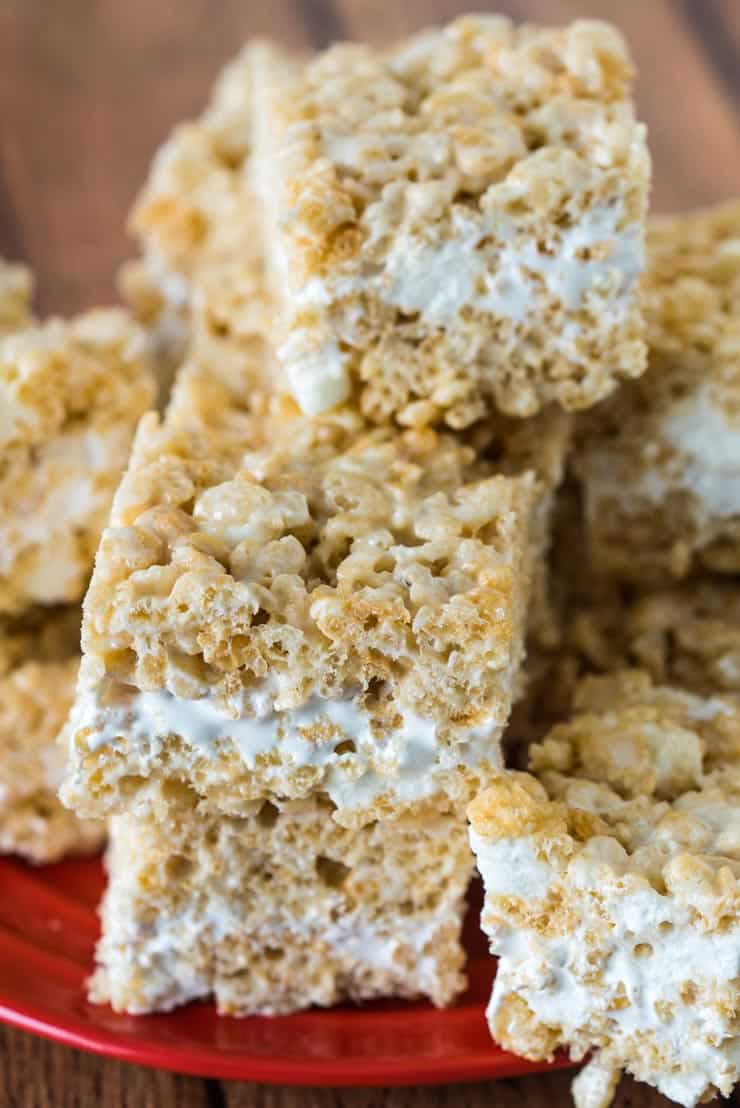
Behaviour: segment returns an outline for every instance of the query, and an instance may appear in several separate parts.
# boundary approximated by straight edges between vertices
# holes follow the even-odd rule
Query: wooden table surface
[[[740,194],[740,0],[500,0],[496,3],[447,0],[121,0],[0,0],[0,254],[29,261],[37,272],[39,310],[67,312],[112,299],[114,269],[130,252],[124,229],[126,214],[152,153],[174,122],[198,110],[219,67],[249,34],[272,34],[293,45],[321,46],[337,38],[383,39],[472,8],[490,8],[521,18],[563,21],[580,15],[613,19],[627,32],[640,71],[638,105],[649,127],[655,166],[654,208],[674,211]],[[284,1089],[179,1077],[88,1056],[6,1029],[0,1029],[0,1108],[145,1108],[175,1105],[179,1108],[420,1108],[558,1108],[569,1103],[568,1074],[436,1089],[332,1091]],[[616,1105],[652,1108],[669,1103],[646,1089],[623,1080]]]

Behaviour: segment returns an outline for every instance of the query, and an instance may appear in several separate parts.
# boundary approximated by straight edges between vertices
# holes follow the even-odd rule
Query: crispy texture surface
[[[281,352],[290,386],[304,410],[315,414],[351,399],[372,420],[418,426],[443,421],[457,429],[471,424],[494,408],[525,417],[556,401],[569,409],[586,408],[610,393],[621,378],[640,375],[646,362],[635,283],[640,271],[649,168],[642,128],[635,123],[630,100],[632,69],[624,44],[612,26],[581,21],[562,29],[515,25],[501,17],[473,16],[418,35],[385,53],[360,45],[340,45],[304,62],[264,44],[251,52],[254,135],[251,168],[255,191],[267,213],[265,242],[276,287],[281,290],[285,340]]]
[[[36,604],[51,605],[79,601],[90,576],[94,555],[116,486],[126,462],[137,420],[153,401],[154,387],[143,335],[121,310],[96,310],[69,322],[54,320],[0,337],[0,615],[18,615]]]
[[[244,205],[244,168],[250,153],[249,49],[245,49],[223,72],[216,83],[209,105],[199,119],[178,125],[153,162],[149,177],[137,200],[130,218],[130,228],[143,247],[152,272],[176,286],[217,262],[234,259],[243,247],[249,250],[249,232],[255,228]]]
[[[701,571],[733,574],[740,569],[738,478],[740,474],[738,406],[740,395],[740,363],[737,352],[740,329],[740,204],[734,202],[684,216],[654,219],[650,224],[644,300],[649,349],[649,369],[644,378],[623,388],[615,399],[598,411],[577,465],[585,490],[589,546],[598,573],[644,585],[663,585]]]
[[[144,819],[124,815],[114,818],[108,859],[109,883],[102,910],[103,934],[97,950],[98,970],[92,982],[92,999],[111,1003],[116,1010],[134,1012],[165,1010],[198,997],[213,995],[220,1011],[231,1014],[271,1014],[379,996],[427,996],[437,1005],[449,1004],[462,988],[464,955],[459,939],[466,887],[473,867],[461,814],[377,824],[358,830],[342,829],[332,817],[331,806],[321,799],[257,804],[240,819],[204,816],[192,793],[152,786]]]
[[[397,435],[383,430],[365,432],[353,418],[320,424],[278,415],[269,445],[238,459],[218,442],[160,428],[151,416],[143,423],[130,470],[119,491],[86,607],[85,646],[90,655],[108,648],[103,635],[116,636],[115,649],[128,652],[116,674],[145,688],[165,687],[185,695],[201,686],[228,695],[228,675],[242,673],[245,681],[263,679],[268,671],[293,675],[283,700],[299,702],[308,688],[341,689],[353,681],[391,678],[396,659],[404,672],[417,666],[416,652],[441,679],[445,648],[466,644],[488,666],[509,649],[520,612],[516,574],[524,560],[527,509],[533,481],[499,477],[450,438],[431,433]],[[445,679],[448,711],[472,715],[482,710],[490,688],[476,692],[463,674]],[[202,672],[189,663],[180,688],[176,669],[166,669],[167,645],[181,655],[202,659]],[[210,599],[212,590],[222,591],[222,602],[214,606]],[[418,701],[441,695],[419,688]],[[151,604],[141,603],[151,585]]]
[[[88,853],[102,845],[104,834],[102,824],[79,820],[61,804],[56,794],[64,773],[65,751],[56,739],[71,707],[79,661],[79,616],[78,612],[58,616],[47,627],[0,629],[0,659],[6,671],[0,677],[0,853],[16,853],[35,863],[54,862],[69,854]],[[73,638],[70,630],[76,621],[77,633]]]
[[[685,1105],[694,1104],[717,1090],[727,1096],[737,1079],[738,953],[740,944],[740,702],[736,697],[698,697],[670,687],[654,686],[646,673],[635,670],[584,681],[576,693],[575,714],[530,749],[531,774],[504,774],[469,807],[473,844],[487,889],[482,921],[500,963],[488,1014],[493,1036],[508,1048],[532,1058],[548,1057],[563,1044],[577,1057],[597,1048],[594,1076],[580,1082],[577,1099],[586,1108],[596,1108],[609,1102],[616,1071],[623,1067]]]
[[[705,695],[714,691],[740,693],[740,598],[736,586],[731,582],[705,577],[668,588],[625,595],[618,591],[604,592],[601,597],[585,603],[582,609],[574,614],[570,632],[570,643],[584,670],[607,673],[630,664],[648,671],[656,682],[669,684]]]

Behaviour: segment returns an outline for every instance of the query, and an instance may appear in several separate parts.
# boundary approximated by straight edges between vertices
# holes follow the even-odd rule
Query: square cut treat
[[[79,660],[79,634],[80,614],[79,607],[28,622],[26,627],[0,621],[0,853],[14,853],[39,864],[53,862],[68,854],[92,852],[102,844],[104,832],[102,824],[78,819],[60,803],[57,793],[63,777],[66,753],[57,739],[72,703]]]
[[[35,605],[51,605],[79,601],[88,581],[99,539],[126,461],[138,418],[153,402],[154,386],[143,332],[119,309],[93,311],[67,322],[57,319],[0,336],[0,615],[20,614]]]
[[[23,265],[10,263],[0,258],[0,335],[29,325],[32,321],[31,309],[32,277],[29,269]]]
[[[90,815],[132,804],[143,778],[158,777],[188,782],[212,809],[238,816],[248,800],[327,793],[336,807],[336,818],[349,824],[397,814],[424,801],[446,809],[465,800],[500,762],[499,740],[519,685],[540,485],[530,471],[514,477],[448,433],[367,428],[355,412],[315,421],[301,416],[291,401],[273,400],[256,420],[244,404],[218,410],[227,386],[187,373],[163,427],[153,413],[144,419],[99,552],[85,606],[83,666],[70,728],[71,770],[64,797],[82,814]]]
[[[585,494],[588,538],[596,571],[643,584],[665,584],[702,568],[725,574],[740,571],[740,241],[740,202],[685,216],[655,219],[649,229],[649,266],[644,288],[650,368],[642,380],[630,384],[597,415],[577,464]]]
[[[641,671],[624,671],[610,677],[586,679],[575,697],[575,714],[530,750],[532,774],[502,774],[470,804],[471,841],[486,888],[482,922],[499,964],[487,1016],[493,1036],[505,1047],[527,1058],[544,1059],[566,1046],[577,1059],[594,1050],[593,1060],[574,1082],[578,1108],[605,1108],[622,1068],[686,1106],[732,1091],[740,1068],[740,700],[730,696],[699,697],[673,688],[656,686]]]
[[[309,60],[293,58],[266,44],[251,49],[253,151],[249,164],[254,190],[265,211],[264,249],[280,305],[281,360],[290,389],[304,411],[313,415],[351,400],[373,421],[418,425],[442,421],[457,429],[471,424],[493,409],[528,417],[555,401],[569,409],[584,409],[611,393],[620,379],[640,375],[646,364],[637,286],[643,266],[643,238],[650,169],[643,126],[635,122],[631,100],[632,66],[620,34],[606,23],[580,21],[562,29],[514,25],[503,17],[474,16],[415,36],[387,52],[360,45],[339,45]]]
[[[97,949],[98,969],[91,983],[91,998],[132,1014],[167,1009],[212,994],[221,1012],[240,1015],[282,1013],[308,1007],[383,996],[428,997],[437,1005],[449,1004],[464,985],[464,954],[460,941],[465,892],[473,867],[463,814],[428,813],[353,829],[339,826],[325,797],[246,804],[241,818],[203,813],[193,792],[152,782],[144,816],[128,813],[113,817],[108,861],[109,885],[102,904],[102,936]]]
[[[286,405],[269,391],[274,359],[265,338],[265,313],[253,309],[251,322],[243,319],[238,350],[232,336],[223,341],[195,324],[189,358],[178,373],[167,418],[170,428],[206,431],[238,446],[243,438],[263,441],[271,413]],[[572,418],[556,406],[525,421],[495,413],[470,431],[465,440],[478,456],[483,456],[504,475],[517,476],[531,469],[538,479],[537,501],[531,528],[533,568],[527,624],[528,642],[549,647],[558,636],[557,616],[552,602],[548,558],[557,492],[564,475],[572,434]]]

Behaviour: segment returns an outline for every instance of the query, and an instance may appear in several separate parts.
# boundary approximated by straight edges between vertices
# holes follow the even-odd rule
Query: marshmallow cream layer
[[[551,254],[542,254],[534,240],[514,243],[516,229],[500,219],[455,215],[449,239],[437,243],[409,233],[397,235],[383,266],[371,277],[336,276],[331,282],[314,278],[292,297],[294,310],[307,313],[364,292],[406,313],[421,312],[432,327],[449,327],[464,310],[483,313],[521,324],[538,302],[540,283],[571,313],[587,307],[592,295],[612,290],[609,308],[617,323],[630,311],[635,283],[644,265],[644,249],[640,227],[633,223],[620,230],[624,215],[620,205],[609,205],[584,213],[573,227],[562,232]],[[342,354],[335,336],[329,335],[319,350],[309,341],[299,361],[300,337],[293,337],[286,346],[289,382],[302,409],[313,416],[348,398],[350,386],[347,354]],[[493,234],[502,242],[496,267],[492,272],[489,258],[483,256],[478,246]],[[578,324],[568,322],[560,343],[564,353],[578,334]],[[366,215],[373,239],[374,213],[372,204]],[[601,257],[599,251],[608,243],[607,257]],[[442,187],[428,184],[427,191]]]
[[[252,715],[230,719],[206,697],[198,700],[179,699],[166,691],[140,691],[124,685],[107,686],[104,695],[100,690],[80,691],[69,723],[72,736],[86,730],[86,743],[91,753],[108,746],[136,759],[145,774],[161,754],[170,736],[178,736],[199,757],[213,757],[233,743],[247,771],[263,771],[269,757],[269,777],[275,780],[275,755],[283,774],[309,766],[321,770],[321,788],[340,809],[362,808],[388,792],[400,804],[425,800],[439,791],[438,775],[463,767],[470,770],[484,763],[494,769],[502,765],[499,743],[500,721],[494,720],[456,733],[452,741],[442,743],[436,723],[399,706],[400,726],[380,737],[372,733],[370,717],[353,696],[331,700],[313,696],[300,708],[277,712],[269,708],[269,695],[252,694]]]

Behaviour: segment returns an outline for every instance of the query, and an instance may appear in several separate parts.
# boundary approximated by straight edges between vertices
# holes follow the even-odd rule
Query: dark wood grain
[[[334,42],[346,39],[349,33],[335,0],[300,0],[299,10],[303,20],[310,45],[315,49],[322,49]]]
[[[166,1108],[214,1108],[209,1083],[198,1079],[149,1070],[67,1049],[20,1032],[0,1026],[0,1105],[4,1108]]]
[[[150,1070],[69,1050],[0,1025],[0,1107],[5,1108],[541,1108],[567,1108],[570,1103],[570,1075],[564,1072],[510,1080],[430,1087],[386,1089],[307,1089],[202,1080]],[[670,1108],[669,1101],[625,1078],[620,1085],[613,1108]]]
[[[300,1090],[271,1089],[248,1084],[224,1083],[225,1108],[306,1108],[541,1108],[565,1108],[570,1105],[570,1077],[566,1072],[548,1075],[537,1075],[520,1079],[452,1085],[435,1088],[421,1087],[411,1088],[332,1090],[322,1089]],[[652,1091],[625,1079],[620,1086],[612,1108],[669,1108],[669,1102]]]
[[[69,311],[113,298],[115,267],[132,251],[125,234],[126,215],[153,153],[175,121],[198,111],[219,68],[249,34],[273,34],[296,46],[312,40],[297,3],[285,0],[248,4],[235,0],[73,0],[50,4],[42,0],[0,0],[0,180],[5,184],[0,193],[0,252],[17,255],[19,242],[38,274],[41,311]]]
[[[153,151],[174,122],[198,110],[220,65],[248,35],[270,33],[292,44],[321,45],[340,37],[388,38],[466,10],[466,0],[409,0],[386,5],[375,0],[271,0],[267,3],[220,0],[70,0],[54,6],[41,0],[1,0],[0,11],[0,251],[28,258],[37,270],[41,310],[68,311],[112,298],[115,267],[131,251],[125,233],[125,218]],[[638,98],[641,114],[648,123],[655,166],[654,205],[670,211],[740,193],[740,4],[735,0],[589,0],[500,0],[496,8],[513,16],[561,21],[584,15],[614,19],[629,36],[640,72]]]
[[[740,50],[737,42],[733,37],[734,23],[728,19],[729,13],[722,3],[697,3],[692,0],[679,0],[683,16],[695,33],[707,54],[708,60],[717,77],[725,85],[727,94],[734,104],[740,99]]]
[[[628,35],[639,70],[638,106],[649,128],[655,171],[654,206],[671,211],[740,194],[740,2],[733,0],[503,0],[497,3],[443,0],[115,0],[0,0],[0,254],[28,259],[37,273],[40,311],[71,311],[113,298],[114,269],[132,250],[125,234],[125,217],[153,152],[176,120],[197,112],[219,67],[249,34],[271,34],[291,45],[319,47],[344,36],[382,41],[472,8],[491,8],[513,16],[559,22],[585,16],[613,19]],[[0,1108],[299,1108],[564,1108],[569,1102],[568,1074],[432,1089],[366,1090],[299,1090],[213,1082],[158,1073],[75,1052],[0,1027]],[[655,1108],[669,1103],[647,1089],[624,1080],[618,1093],[617,1108]]]
[[[653,203],[656,210],[674,211],[709,203],[740,194],[740,90],[733,87],[726,72],[731,68],[730,59],[740,47],[740,4],[735,0],[626,0],[501,0],[494,4],[473,4],[451,0],[407,0],[401,5],[388,5],[381,22],[375,0],[337,0],[351,35],[377,40],[413,29],[430,21],[442,21],[471,8],[490,8],[520,19],[531,19],[558,23],[585,17],[611,20],[627,34],[638,69],[637,99],[640,117],[647,122],[654,165]],[[720,51],[715,40],[722,35],[726,38],[720,63]]]

